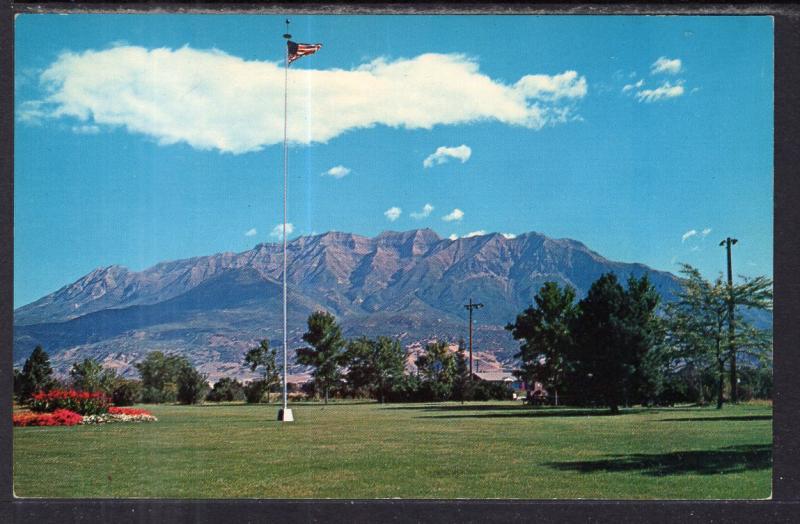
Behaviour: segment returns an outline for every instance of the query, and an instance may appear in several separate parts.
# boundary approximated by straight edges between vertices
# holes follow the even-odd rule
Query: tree
[[[615,414],[619,412],[619,406],[640,395],[644,377],[640,371],[649,351],[653,350],[658,338],[656,311],[659,301],[659,297],[646,275],[639,279],[631,276],[628,281],[628,292],[623,288],[613,273],[606,273],[593,283],[587,295],[578,305],[579,313],[572,322],[573,344],[570,350],[570,355],[577,378],[594,399],[600,399]]]
[[[181,369],[192,368],[186,357],[175,355],[166,355],[160,351],[149,352],[144,361],[134,364],[141,377],[142,385],[142,401],[156,403],[174,401],[177,397],[177,385],[178,375]]]
[[[270,349],[268,340],[265,339],[260,341],[259,345],[251,349],[245,354],[244,365],[254,372],[261,368],[261,379],[253,382],[250,387],[253,391],[248,397],[248,401],[257,399],[259,403],[264,394],[267,393],[267,400],[269,403],[269,392],[272,387],[280,383],[280,377],[277,362],[277,349]],[[261,393],[259,395],[255,390],[257,387]]]
[[[49,356],[40,346],[36,346],[29,357],[24,363],[22,371],[19,376],[19,397],[21,401],[25,401],[38,391],[45,391],[51,388],[54,382],[53,377],[53,371],[49,361]]]
[[[330,387],[340,378],[341,372],[340,367],[345,359],[345,342],[342,336],[341,330],[332,314],[318,310],[307,318],[308,330],[302,337],[311,347],[297,349],[297,362],[314,368],[312,374],[318,391],[322,391],[324,395],[324,401],[327,405]]]
[[[570,325],[574,320],[577,310],[575,303],[575,290],[567,285],[562,290],[556,282],[545,282],[534,298],[536,306],[531,306],[518,315],[515,322],[506,326],[514,338],[521,341],[520,350],[515,356],[521,360],[522,366],[519,374],[531,390],[534,380],[539,380],[549,389],[554,392],[555,404],[558,405],[558,392],[563,382],[566,369],[566,356],[572,343]]]
[[[366,390],[384,404],[386,395],[396,386],[403,375],[405,365],[406,353],[399,341],[383,336],[375,340],[368,339],[364,337],[350,341],[347,346],[346,359],[348,370],[347,379],[354,391]]]
[[[206,400],[215,402],[243,400],[245,399],[244,386],[238,381],[228,377],[223,377],[214,384],[213,388],[207,395]]]
[[[742,283],[729,286],[729,312],[734,309],[765,310],[771,311],[773,304],[773,280],[763,276],[751,278],[740,276]],[[737,371],[738,350],[736,327],[732,333],[729,326],[728,357],[730,361],[730,383],[732,402],[738,402],[737,392],[738,388]],[[755,339],[762,338],[763,333],[753,332],[754,327],[748,324],[745,330],[750,330]],[[734,325],[739,317],[734,312]],[[771,349],[771,333],[767,344]],[[759,344],[763,345],[765,340],[761,340]],[[745,343],[749,340],[746,334]]]
[[[667,306],[667,342],[671,360],[686,364],[690,363],[700,368],[715,369],[716,376],[717,408],[722,409],[724,399],[725,364],[735,357],[731,352],[731,347],[758,358],[765,358],[771,348],[771,334],[767,331],[757,329],[742,317],[742,308],[734,309],[736,327],[732,345],[724,346],[729,337],[727,330],[731,292],[721,275],[711,282],[703,278],[698,270],[684,263],[680,272],[684,276],[677,301]],[[767,279],[759,277],[734,286],[733,295],[740,306],[759,308],[771,307],[771,289],[766,289]]]
[[[100,363],[92,359],[86,358],[82,362],[74,363],[70,371],[70,375],[72,382],[74,388],[81,391],[92,392],[102,391],[110,395],[113,391],[115,387],[117,378],[116,374],[116,370],[103,368]]]
[[[473,387],[472,378],[469,373],[469,366],[465,351],[465,342],[462,337],[459,341],[458,349],[456,353],[455,376],[453,387],[453,399],[461,401],[462,405],[465,400],[472,400]]]
[[[177,392],[176,396],[178,401],[183,404],[198,404],[202,402],[208,390],[207,375],[201,373],[189,365],[181,367],[177,375]]]
[[[449,350],[447,342],[433,342],[426,345],[425,353],[417,358],[415,363],[418,369],[422,383],[432,400],[446,400],[451,397],[456,373],[456,365],[454,355]]]

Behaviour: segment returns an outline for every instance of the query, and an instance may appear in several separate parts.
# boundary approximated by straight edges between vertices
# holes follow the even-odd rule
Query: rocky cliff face
[[[297,238],[288,244],[288,266],[290,346],[300,345],[307,315],[318,308],[330,311],[341,321],[346,335],[386,335],[399,337],[409,344],[437,337],[453,340],[466,335],[466,312],[463,305],[471,298],[486,305],[475,317],[477,347],[507,361],[517,346],[502,327],[529,305],[540,286],[548,279],[573,286],[581,297],[601,274],[612,271],[621,276],[648,274],[664,297],[670,299],[679,285],[672,274],[652,270],[643,265],[608,261],[579,242],[529,233],[509,239],[497,233],[455,240],[443,239],[428,229],[401,232],[385,232],[373,238],[336,232]],[[138,273],[116,266],[99,269],[49,295],[15,311],[14,360],[24,359],[37,343],[43,345],[57,366],[67,366],[74,360],[90,356],[123,369],[152,349],[181,352],[212,374],[239,365],[243,351],[260,338],[269,338],[272,344],[280,345],[282,248],[280,244],[260,244],[240,254],[226,253],[162,263]]]

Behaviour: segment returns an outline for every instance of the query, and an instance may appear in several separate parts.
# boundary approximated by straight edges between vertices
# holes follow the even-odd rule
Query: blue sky
[[[676,272],[678,262],[691,263],[711,278],[725,268],[725,253],[718,244],[727,234],[739,238],[734,254],[735,273],[772,275],[773,22],[767,17],[305,16],[291,16],[295,41],[324,43],[320,52],[295,62],[290,69],[290,236],[337,230],[372,236],[382,231],[430,227],[443,237],[487,231],[517,234],[530,231],[580,240],[606,257]],[[16,20],[15,101],[15,308],[30,302],[101,266],[120,264],[137,271],[164,260],[248,249],[258,243],[279,241],[272,229],[281,222],[284,16],[136,15],[22,15]]]

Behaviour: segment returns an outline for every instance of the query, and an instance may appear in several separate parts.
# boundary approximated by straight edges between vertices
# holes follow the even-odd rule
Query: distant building
[[[472,376],[473,380],[482,381],[493,383],[501,383],[506,384],[512,388],[516,392],[525,391],[525,385],[523,381],[513,375],[513,373],[509,371],[499,370],[492,370],[494,371],[473,372]]]

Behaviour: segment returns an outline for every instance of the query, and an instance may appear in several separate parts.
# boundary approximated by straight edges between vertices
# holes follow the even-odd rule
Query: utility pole
[[[485,306],[481,303],[473,303],[471,297],[468,304],[464,306],[469,312],[469,364],[470,380],[472,380],[473,372],[473,336],[472,317],[472,313],[474,309],[479,309]]]
[[[738,403],[738,391],[736,361],[736,350],[734,341],[735,333],[734,303],[732,269],[732,252],[731,247],[739,241],[734,238],[728,237],[720,242],[720,246],[725,246],[727,253],[727,268],[728,290],[729,294],[728,299],[728,335],[729,357],[731,362],[730,367],[731,397],[731,403]]]

